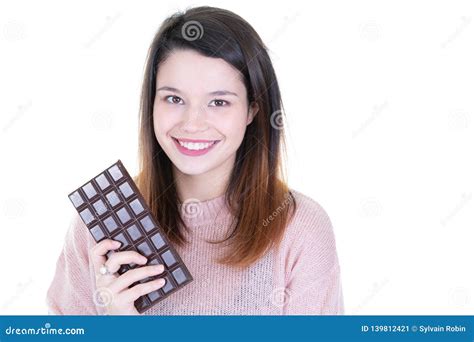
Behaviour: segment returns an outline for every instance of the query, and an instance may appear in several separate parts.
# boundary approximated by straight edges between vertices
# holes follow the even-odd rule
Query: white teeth
[[[200,150],[209,148],[210,146],[214,144],[214,142],[208,143],[197,143],[183,142],[178,140],[179,144],[184,147],[191,150]]]

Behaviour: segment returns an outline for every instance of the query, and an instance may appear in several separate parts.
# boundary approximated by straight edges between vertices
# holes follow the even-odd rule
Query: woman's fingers
[[[139,281],[148,277],[154,276],[163,272],[165,267],[162,265],[154,265],[152,266],[146,266],[133,269],[129,270],[120,276],[110,285],[110,289],[114,292],[120,292],[125,289],[126,289],[135,282]]]
[[[105,256],[110,250],[114,250],[120,247],[120,242],[108,239],[106,239],[96,244],[92,249],[91,247],[90,255],[96,275],[98,275],[100,267],[105,263],[107,259]]]
[[[158,279],[138,284],[129,289],[129,286],[136,282],[159,274],[164,271],[164,265],[143,266],[138,268],[132,269],[119,276],[116,273],[119,269],[121,265],[135,263],[139,265],[146,264],[147,258],[134,251],[128,251],[116,252],[106,258],[107,253],[120,247],[120,242],[109,239],[106,239],[96,244],[90,251],[90,256],[96,275],[96,286],[111,294],[113,299],[110,305],[112,307],[127,307],[126,312],[136,310],[133,305],[134,301],[141,296],[163,287],[165,283],[165,279]],[[100,268],[105,264],[110,274],[105,276],[100,273]]]
[[[112,254],[109,258],[106,263],[108,269],[112,274],[118,271],[121,265],[134,263],[142,265],[147,262],[147,258],[135,251],[124,251],[122,252],[117,252]]]
[[[124,301],[130,303],[136,300],[140,297],[158,289],[164,286],[166,281],[163,277],[158,279],[141,284],[138,284],[131,288],[122,292],[121,295]]]

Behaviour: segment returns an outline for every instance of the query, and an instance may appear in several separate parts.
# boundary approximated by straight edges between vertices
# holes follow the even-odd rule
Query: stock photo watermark
[[[120,11],[112,16],[108,16],[105,18],[105,22],[104,24],[99,31],[90,38],[86,42],[83,46],[85,48],[89,48],[93,46],[106,32],[110,30],[110,28],[114,25],[118,18],[120,18],[121,14]]]
[[[183,217],[190,218],[195,218],[201,216],[202,212],[201,202],[199,200],[194,198],[191,198],[184,201],[181,206],[181,212]]]
[[[462,16],[461,19],[461,24],[457,27],[455,31],[450,34],[446,40],[441,43],[441,48],[445,48],[450,45],[460,36],[462,32],[466,30],[467,26],[469,25],[471,21],[471,17]]]
[[[451,212],[440,220],[441,225],[444,227],[464,208],[469,204],[472,198],[472,193],[462,193],[461,198],[456,205],[451,211]]]
[[[369,292],[352,312],[352,314],[355,314],[359,312],[379,294],[382,290],[389,282],[388,278],[385,278],[380,281],[376,282],[374,282],[372,287]]]
[[[4,329],[5,335],[13,335],[11,336],[18,335],[84,335],[86,331],[84,328],[53,328],[49,322],[46,322],[43,327],[31,328],[18,328],[10,326]]]
[[[28,288],[30,288],[33,283],[33,280],[30,276],[26,281],[22,281],[16,284],[15,293],[8,299],[3,303],[2,308],[4,310],[10,308],[12,304],[13,304],[19,300],[24,294]]]
[[[284,201],[283,201],[281,205],[280,205],[273,211],[271,215],[267,216],[269,217],[263,220],[263,226],[265,226],[265,227],[270,224],[270,222],[274,220],[276,216],[280,214],[280,212],[286,208],[291,202],[292,198],[291,196],[287,194]]]
[[[270,123],[273,128],[277,130],[282,130],[284,127],[284,121],[283,114],[282,110],[278,110],[274,112],[273,112],[270,117]]]
[[[113,301],[113,294],[111,290],[107,288],[103,287],[96,289],[93,294],[93,301],[96,306],[101,307],[106,307],[110,305]]]
[[[369,198],[366,198],[362,200],[361,200],[360,204],[359,213],[361,217],[367,218],[371,218],[380,216],[382,211],[382,206],[380,202],[380,201],[373,197]]]
[[[26,31],[25,26],[22,22],[12,21],[8,21],[3,27],[3,36],[5,40],[12,43],[23,40],[26,38]]]
[[[24,114],[28,112],[32,105],[32,100],[28,100],[25,104],[18,105],[17,109],[14,114],[8,122],[3,128],[3,132],[6,133]]]
[[[277,287],[271,292],[270,297],[270,301],[274,306],[278,307],[282,307],[289,304],[291,299],[291,292],[288,288],[284,287]]]
[[[194,21],[189,21],[185,23],[182,27],[181,32],[182,36],[185,40],[192,41],[200,39],[203,37],[204,31],[203,26],[197,21],[192,20]]]
[[[353,131],[352,136],[353,139],[357,138],[362,132],[366,130],[369,126],[375,122],[375,120],[379,118],[383,111],[387,108],[388,104],[387,100],[383,104],[374,106],[373,111],[370,117],[365,120],[359,127],[359,128]]]
[[[368,20],[368,21],[361,23],[359,27],[359,31],[361,38],[362,38],[370,42],[375,42],[380,39],[381,35],[381,28],[379,24],[374,20]]]

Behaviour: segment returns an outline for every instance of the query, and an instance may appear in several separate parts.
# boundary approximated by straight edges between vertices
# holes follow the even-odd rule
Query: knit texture
[[[297,191],[291,190],[296,199],[297,207],[295,215],[287,226],[282,242],[278,249],[272,249],[258,261],[249,267],[242,269],[218,264],[216,260],[227,250],[220,244],[211,244],[206,241],[224,238],[231,226],[232,217],[225,204],[225,195],[200,203],[198,209],[199,215],[183,215],[184,220],[190,229],[185,235],[190,243],[176,249],[193,275],[194,281],[146,311],[143,315],[335,315],[344,313],[344,306],[339,264],[332,224],[326,212],[317,202]],[[89,251],[95,242],[80,218],[76,213],[67,232],[64,245],[57,262],[55,275],[48,291],[46,300],[50,314],[85,315],[105,314],[104,309],[94,304],[93,296],[95,289],[95,274],[89,256]]]

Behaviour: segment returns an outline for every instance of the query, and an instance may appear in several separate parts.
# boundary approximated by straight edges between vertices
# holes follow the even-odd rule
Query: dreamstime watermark
[[[277,307],[282,307],[289,304],[289,303],[291,299],[291,292],[288,288],[284,287],[277,287],[271,292],[270,296],[270,300],[271,304]]]
[[[449,36],[446,40],[441,43],[441,48],[445,48],[455,40],[466,28],[470,23],[471,21],[471,17],[462,16],[461,19],[462,22],[455,31],[451,34]]]
[[[362,38],[367,40],[373,42],[377,41],[380,38],[381,34],[381,29],[379,25],[376,21],[372,20],[370,20],[360,24],[359,29],[360,34]]]
[[[121,15],[121,13],[117,13],[113,16],[109,16],[105,17],[106,21],[102,28],[84,44],[84,48],[90,48],[104,33],[108,31]]]
[[[3,131],[4,133],[8,131],[9,128],[13,126],[13,124],[23,116],[30,108],[32,104],[32,102],[30,99],[29,101],[22,105],[19,105],[15,113],[5,126],[3,127]]]
[[[283,129],[284,125],[283,114],[282,110],[278,110],[274,112],[273,112],[270,117],[270,123],[273,128],[279,130]]]
[[[467,288],[463,287],[458,287],[451,290],[450,302],[456,306],[457,307],[465,307],[469,305],[471,301],[470,295],[470,291]]]
[[[292,198],[289,194],[287,194],[283,203],[276,208],[269,217],[263,220],[263,226],[267,227],[266,226],[272,221],[273,221],[276,216],[279,215],[280,212],[291,202]]]
[[[375,198],[366,198],[361,201],[360,208],[360,215],[365,218],[376,217],[380,215],[382,211],[382,206],[380,202]]]
[[[30,276],[25,282],[19,282],[16,287],[16,291],[15,294],[3,303],[2,308],[4,310],[8,308],[20,298],[21,298],[25,291],[30,287],[33,282],[33,280]]]
[[[472,193],[464,193],[461,195],[461,199],[452,211],[446,216],[440,220],[441,225],[444,227],[448,224],[448,222],[452,220],[452,218],[456,216],[471,200],[472,198]]]
[[[470,123],[470,115],[468,112],[461,110],[456,110],[449,115],[449,119],[448,126],[451,130],[460,130],[468,128],[468,127]]]
[[[10,326],[5,329],[5,334],[8,335],[85,335],[85,328],[53,328],[49,322],[44,324],[44,327],[34,328],[17,328]]]
[[[378,118],[383,111],[388,105],[388,101],[385,101],[382,105],[378,105],[374,106],[374,108],[372,114],[368,119],[364,121],[358,129],[353,131],[352,136],[353,140],[354,139]]]
[[[194,218],[200,216],[202,213],[201,202],[197,199],[191,198],[184,201],[181,206],[181,212],[183,217],[190,218]]]
[[[7,41],[12,42],[23,40],[25,37],[25,27],[23,23],[14,21],[10,21],[5,24],[3,28],[3,36]]]
[[[9,219],[16,219],[25,216],[25,202],[23,199],[19,198],[10,198],[3,201],[2,206],[4,218],[5,217]]]
[[[92,115],[92,127],[100,131],[111,129],[113,125],[113,119],[111,114],[107,112],[97,112]]]
[[[386,278],[385,277],[382,281],[378,282],[374,282],[372,288],[369,293],[355,309],[351,314],[354,314],[358,312],[370,302],[388,283],[390,281]]]
[[[300,15],[300,14],[301,13],[297,12],[289,16],[285,16],[283,19],[283,23],[275,32],[272,37],[268,40],[267,44],[270,44],[277,40],[288,28]]]
[[[110,289],[103,287],[96,289],[93,294],[93,301],[96,306],[101,307],[106,307],[110,305],[112,303],[114,295]]]
[[[182,36],[185,40],[192,41],[199,39],[201,39],[204,33],[204,30],[202,25],[198,21],[192,20],[193,21],[188,21],[183,24],[181,31]]]

